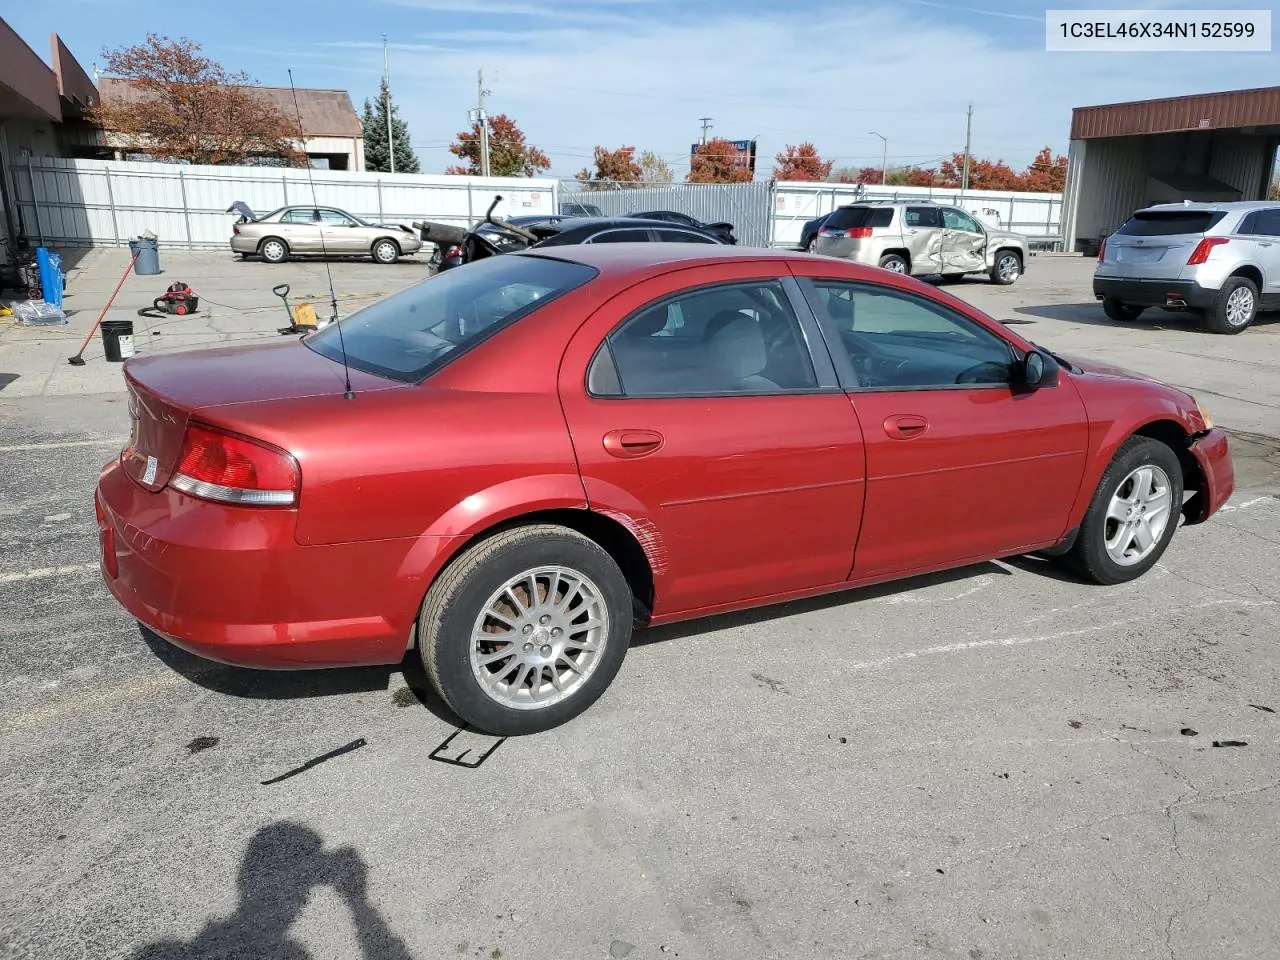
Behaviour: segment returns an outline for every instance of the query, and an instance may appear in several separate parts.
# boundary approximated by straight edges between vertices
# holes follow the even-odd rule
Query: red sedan
[[[1157,562],[1180,522],[1204,522],[1233,492],[1233,470],[1225,436],[1188,394],[1131,373],[1061,359],[946,293],[905,277],[824,257],[699,245],[621,244],[562,248],[492,258],[420,283],[301,341],[135,359],[125,366],[134,429],[128,448],[102,472],[96,497],[105,581],[118,601],[142,623],[186,650],[224,662],[268,669],[398,663],[415,646],[438,693],[467,723],[499,735],[535,732],[569,720],[597,699],[619,671],[635,624],[655,624],[781,601],[1033,551],[1058,557],[1084,578],[1109,585],[1137,578]]]

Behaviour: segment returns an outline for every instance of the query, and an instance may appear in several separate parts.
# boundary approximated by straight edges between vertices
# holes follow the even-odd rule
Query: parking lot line
[[[119,438],[103,438],[105,439],[38,443],[0,446],[0,453],[23,452],[51,449],[64,449],[103,446],[113,446],[123,443]]]
[[[97,561],[52,567],[36,568],[22,571],[0,574],[0,583],[11,583],[97,570],[99,566]]]

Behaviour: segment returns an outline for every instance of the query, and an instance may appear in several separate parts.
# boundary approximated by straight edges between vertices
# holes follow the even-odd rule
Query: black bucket
[[[101,323],[101,330],[106,360],[110,362],[122,362],[135,354],[133,335],[133,324],[131,320],[106,320]]]

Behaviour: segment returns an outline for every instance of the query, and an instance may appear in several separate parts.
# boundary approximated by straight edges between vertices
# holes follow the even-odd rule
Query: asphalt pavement
[[[99,579],[91,491],[99,466],[115,454],[127,428],[120,389],[0,393],[0,688],[0,944],[0,958],[148,957],[607,958],[1150,958],[1269,957],[1280,938],[1274,879],[1280,872],[1280,680],[1277,546],[1280,542],[1280,463],[1274,382],[1248,365],[1273,363],[1278,323],[1230,339],[1154,325],[1120,329],[1094,321],[1075,285],[1064,295],[1030,283],[1004,290],[963,283],[959,295],[1042,325],[1033,338],[1059,349],[1147,358],[1125,364],[1189,384],[1217,378],[1219,419],[1235,432],[1240,491],[1210,523],[1180,530],[1160,565],[1141,581],[1114,589],[1084,585],[1028,558],[640,634],[613,688],[577,722],[535,737],[497,741],[458,728],[415,667],[287,674],[240,671],[195,659],[146,634],[111,601]],[[0,371],[19,369],[26,354],[0,339]],[[1063,286],[1087,265],[1064,259]],[[1234,353],[1249,355],[1233,380]]]

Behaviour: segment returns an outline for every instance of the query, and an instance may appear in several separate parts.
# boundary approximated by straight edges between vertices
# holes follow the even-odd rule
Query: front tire
[[[373,259],[380,264],[388,265],[396,262],[400,255],[400,248],[393,240],[384,239],[376,242],[373,246],[371,252]]]
[[[886,254],[880,258],[878,265],[882,268],[900,274],[908,274],[910,270],[908,262],[903,256],[896,254]]]
[[[1157,563],[1175,534],[1182,504],[1183,480],[1181,466],[1175,452],[1163,443],[1147,437],[1133,436],[1121,446],[1105,472],[1092,499],[1072,549],[1063,558],[1064,562],[1083,578],[1105,585],[1124,583],[1138,578]]]
[[[1217,297],[1206,313],[1206,325],[1212,332],[1223,334],[1238,334],[1247,328],[1256,316],[1258,297],[1258,290],[1251,280],[1244,277],[1230,277],[1224,283]]]
[[[1022,260],[1016,252],[1009,250],[998,251],[989,275],[991,282],[1000,285],[1012,285],[1022,273]]]
[[[1131,322],[1139,318],[1144,311],[1143,307],[1127,304],[1113,298],[1103,299],[1103,309],[1106,316],[1113,321],[1124,323]]]
[[[501,532],[477,544],[452,563],[428,591],[419,619],[420,651],[429,680],[446,704],[472,728],[500,737],[538,733],[569,721],[594,703],[617,675],[629,646],[633,623],[633,602],[627,582],[614,559],[594,541],[570,529],[552,525],[534,525]]]

